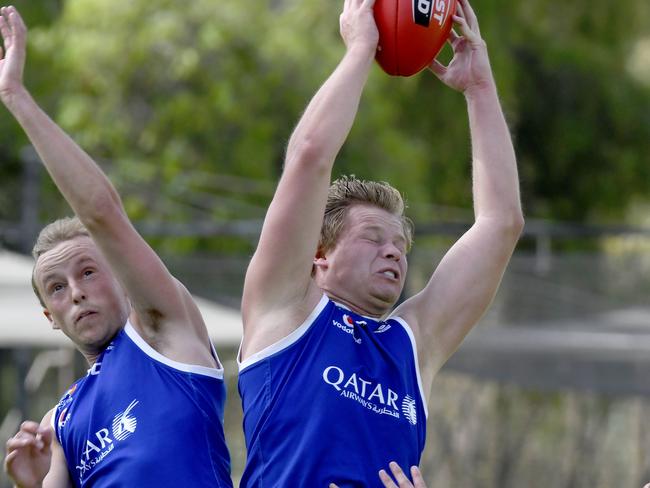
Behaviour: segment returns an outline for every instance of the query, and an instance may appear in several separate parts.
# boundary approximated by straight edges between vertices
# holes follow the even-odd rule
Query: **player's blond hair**
[[[355,204],[369,204],[385,210],[399,218],[401,222],[407,243],[407,250],[410,250],[413,239],[414,226],[412,221],[404,215],[406,206],[403,198],[399,191],[386,182],[381,182],[362,180],[352,175],[340,177],[332,183],[329,189],[325,212],[319,240],[319,251],[324,252],[333,249],[340,235],[349,208]]]
[[[77,217],[66,217],[54,221],[44,227],[40,232],[32,249],[32,255],[37,262],[41,255],[49,251],[62,242],[68,241],[81,236],[91,237],[89,232]],[[32,271],[32,287],[42,306],[45,307],[44,301],[36,284],[34,272],[36,268],[36,262]]]

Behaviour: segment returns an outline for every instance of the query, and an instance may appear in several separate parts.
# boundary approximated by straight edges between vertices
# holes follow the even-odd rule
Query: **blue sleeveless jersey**
[[[399,317],[380,322],[354,313],[324,296],[309,318],[290,335],[240,363],[239,390],[243,402],[245,436],[248,456],[240,488],[296,487],[325,488],[333,481],[342,488],[383,486],[377,474],[380,469],[387,469],[389,461],[397,461],[403,468],[419,464],[426,437],[426,404],[423,398],[414,338],[409,326]]]
[[[178,363],[163,356],[146,343],[128,322],[101,355],[85,377],[77,381],[57,404],[53,420],[56,435],[64,451],[71,479],[76,487],[232,487],[229,456],[225,442],[223,424],[225,393],[223,370]]]

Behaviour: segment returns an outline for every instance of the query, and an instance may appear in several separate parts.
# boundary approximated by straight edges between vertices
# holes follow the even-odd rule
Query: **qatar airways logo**
[[[408,394],[402,400],[394,390],[379,383],[364,378],[356,373],[348,374],[341,368],[337,366],[328,366],[323,370],[322,377],[323,381],[337,391],[341,397],[355,401],[368,410],[378,415],[389,415],[397,419],[401,418],[399,404],[406,419],[414,426],[417,422],[416,403]]]
[[[134,399],[125,409],[114,416],[110,431],[107,427],[99,429],[92,438],[86,440],[82,455],[76,468],[78,470],[80,483],[86,474],[103,461],[106,457],[112,453],[115,448],[116,444],[127,439],[130,435],[134,433],[137,427],[137,419],[131,412],[139,402]]]

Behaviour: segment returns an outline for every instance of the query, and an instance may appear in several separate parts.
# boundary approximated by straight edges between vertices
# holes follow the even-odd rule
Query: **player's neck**
[[[324,289],[322,290],[331,300],[340,304],[346,308],[357,314],[377,320],[380,319],[388,313],[389,309],[388,307],[375,306],[372,304],[360,304],[345,297],[335,293],[330,290]]]

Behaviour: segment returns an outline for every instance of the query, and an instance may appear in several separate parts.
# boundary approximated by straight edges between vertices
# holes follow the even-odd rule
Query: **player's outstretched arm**
[[[67,469],[66,463],[61,448],[56,440],[49,424],[52,412],[49,412],[40,424],[32,421],[24,421],[18,432],[6,442],[6,454],[4,462],[4,469],[17,488],[30,488],[34,487],[53,488],[67,488],[72,486]]]
[[[126,215],[119,196],[98,165],[38,106],[24,86],[22,77],[25,60],[27,30],[17,10],[13,7],[3,7],[0,13],[0,29],[6,49],[0,64],[0,99],[21,125],[35,148],[55,183],[75,213],[87,228],[126,290],[137,313],[136,327],[148,329],[146,336],[157,334],[176,335],[160,342],[181,351],[161,351],[179,360],[206,357],[202,362],[211,365],[212,361],[205,328],[186,290],[169,273],[159,258],[135,230]]]
[[[468,1],[459,0],[455,21],[460,27],[460,35],[453,31],[449,41],[455,54],[447,67],[434,60],[430,68],[445,84],[463,93],[467,102],[472,143],[473,191],[475,223],[446,254],[423,291],[403,304],[396,312],[412,324],[417,338],[423,383],[427,395],[434,374],[457,348],[463,339],[484,313],[494,296],[523,227],[523,216],[520,201],[516,159],[510,136],[498,98],[485,43],[481,37],[477,19]]]
[[[340,19],[341,34],[347,49],[340,63],[311,100],[296,127],[288,144],[283,173],[267,213],[258,245],[247,272],[242,303],[244,326],[244,339],[242,353],[244,358],[290,333],[305,316],[321,295],[311,282],[312,263],[315,255],[334,161],[351,128],[368,74],[373,61],[378,40],[378,34],[372,11],[374,0],[346,0]]]

